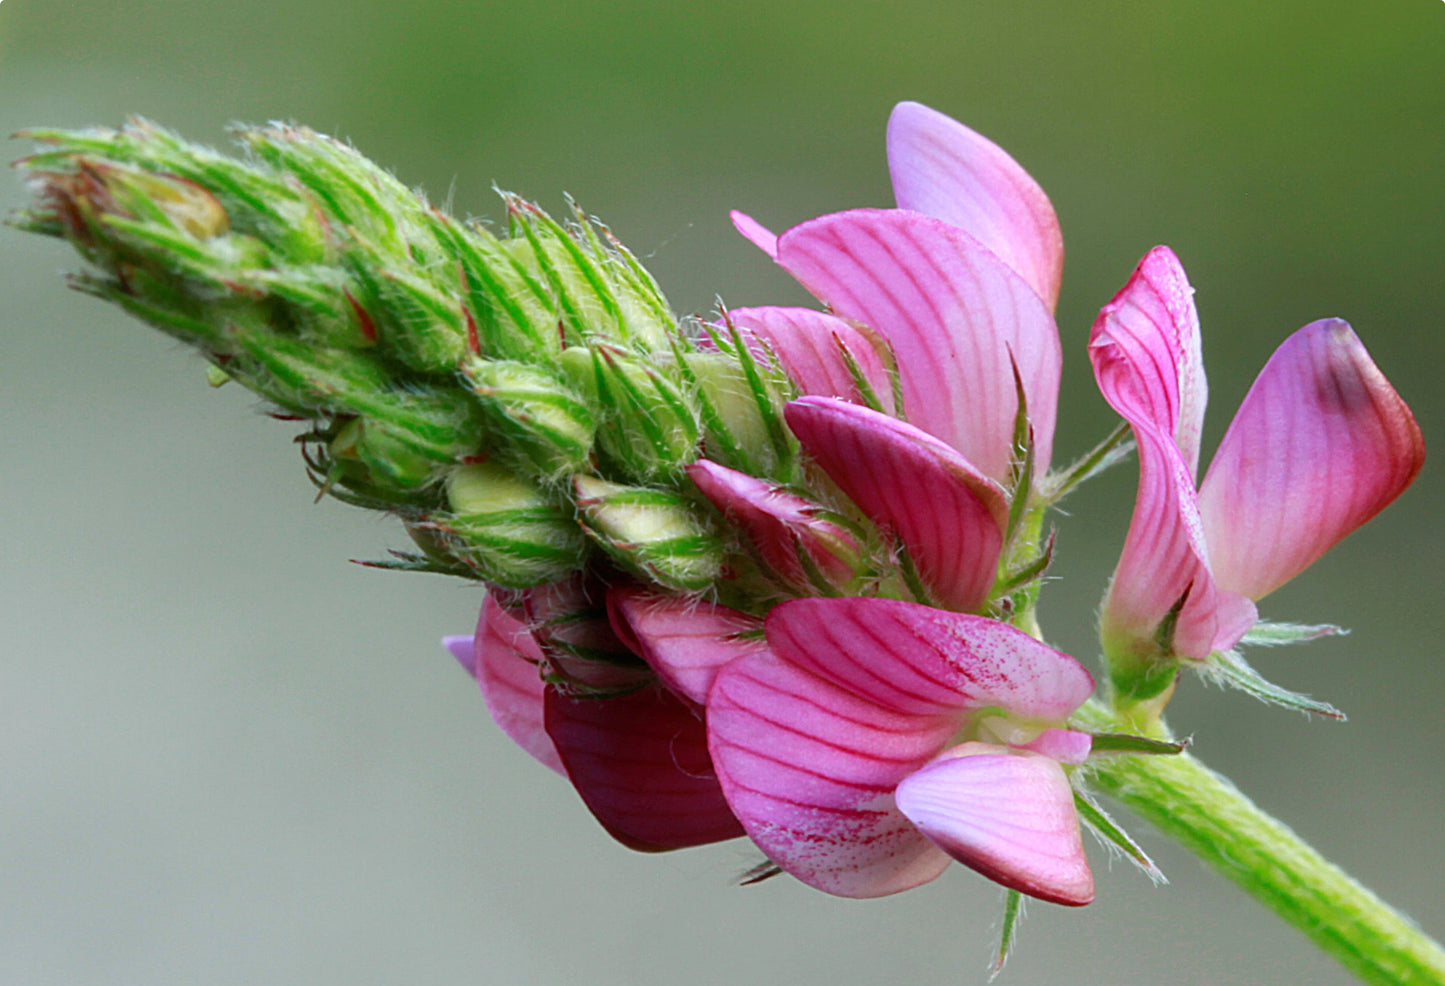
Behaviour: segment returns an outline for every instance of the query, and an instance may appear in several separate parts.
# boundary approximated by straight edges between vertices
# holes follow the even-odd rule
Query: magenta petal
[[[1094,898],[1094,883],[1084,851],[1071,787],[1060,765],[1047,757],[1001,752],[1003,748],[967,743],[952,756],[946,755],[908,777],[899,785],[896,796],[899,809],[925,835],[955,859],[1006,887],[1055,903],[1077,906],[1089,903]]]
[[[1093,693],[1094,682],[1085,668],[1069,655],[1056,651],[1014,627],[988,618],[947,612],[909,602],[876,598],[799,599],[783,603],[771,610],[765,622],[769,646],[776,655],[893,714],[921,716],[963,712],[995,706],[1020,719],[1050,723],[1064,720]]]
[[[733,224],[739,233],[772,258],[777,259],[777,243],[778,237],[750,216],[734,209],[729,213]]]
[[[771,860],[810,886],[845,897],[874,897],[902,891],[934,879],[948,863],[948,858],[921,836],[894,806],[893,791],[898,782],[931,759],[945,744],[957,724],[952,717],[906,716],[892,713],[765,653],[729,663],[718,675],[708,699],[709,744],[723,790],[747,833]]]
[[[818,506],[762,480],[700,458],[685,469],[699,490],[730,520],[740,526],[765,563],[788,580],[800,584],[806,583],[807,577],[798,552],[803,550],[825,577],[841,587],[853,577],[861,550],[855,538],[840,526],[818,516]]]
[[[1003,491],[955,451],[916,427],[866,408],[833,399],[810,397],[788,403],[785,419],[806,450],[859,508],[881,527],[893,531],[906,548],[921,577],[939,604],[950,609],[973,610],[983,605],[994,582],[1008,513]]]
[[[542,659],[540,650],[521,622],[508,615],[490,593],[483,603],[474,642],[475,647],[472,667],[489,713],[502,731],[542,764],[560,773],[564,773],[558,751],[544,729],[543,684],[538,666]]]
[[[736,837],[744,833],[724,800],[707,751],[705,729],[698,713],[666,689],[656,685],[618,697],[604,699],[570,698],[549,687],[545,696],[546,726],[572,783],[597,820],[619,841],[639,851],[656,851],[700,845]]]
[[[1043,731],[1040,735],[1030,742],[1017,744],[1017,748],[1037,753],[1061,763],[1077,765],[1085,762],[1092,751],[1092,736],[1086,733],[1058,728],[1050,728]]]
[[[1328,318],[1303,327],[1281,345],[1260,374],[1223,439],[1200,490],[1200,506],[1218,584],[1256,599],[1273,591],[1386,506],[1412,482],[1424,462],[1423,437],[1409,409],[1392,388],[1346,322]]]
[[[766,649],[761,637],[739,638],[741,634],[759,631],[762,622],[737,611],[691,598],[655,592],[632,586],[613,586],[608,595],[609,610],[619,634],[652,667],[667,686],[701,707],[719,668],[734,658]]]
[[[443,638],[442,644],[452,655],[469,675],[476,678],[476,670],[475,639],[474,635],[463,635],[459,636],[450,636]]]
[[[844,355],[845,349],[855,362],[885,411],[893,412],[893,388],[883,360],[873,342],[862,331],[840,318],[809,309],[784,307],[730,309],[728,319],[746,335],[759,341],[776,356],[782,367],[804,395],[834,396],[857,402],[862,399]]]
[[[980,243],[958,228],[920,214],[898,210],[855,210],[821,217],[790,229],[778,239],[778,261],[837,315],[857,320],[879,332],[891,345],[899,367],[906,414],[910,422],[954,447],[983,474],[1001,483],[1009,477],[1017,404],[1013,364],[1017,364],[1028,403],[1038,471],[1046,471],[1051,454],[1060,372],[1060,344],[1052,315],[1030,286]]]
[[[932,216],[966,230],[1021,275],[1052,310],[1056,306],[1062,274],[1063,242],[1056,214],[1043,190],[1006,152],[976,132],[941,113],[912,101],[897,104],[888,122],[887,141],[890,172],[898,206]]]

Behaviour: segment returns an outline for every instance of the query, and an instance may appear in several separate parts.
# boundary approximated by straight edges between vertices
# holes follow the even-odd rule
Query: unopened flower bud
[[[463,363],[462,371],[487,416],[488,430],[501,438],[514,455],[527,462],[538,476],[551,479],[582,470],[591,455],[595,427],[592,413],[578,395],[551,371],[516,361],[490,361],[475,359]]]
[[[597,441],[601,450],[627,477],[641,483],[674,481],[683,467],[696,458],[700,434],[696,414],[682,388],[663,371],[671,367],[652,358],[632,356],[610,347],[599,346],[586,348],[574,347],[564,351],[559,362],[567,378],[597,411]]]
[[[462,466],[451,473],[445,487],[450,514],[431,516],[428,521],[451,537],[453,553],[487,581],[514,588],[534,586],[564,577],[581,567],[588,545],[567,504],[536,485],[493,462]]]
[[[599,545],[624,567],[662,586],[683,591],[700,591],[712,585],[722,572],[723,544],[715,531],[694,511],[686,499],[677,494],[661,490],[628,486],[589,476],[579,476],[573,481],[581,524]]]
[[[598,580],[578,572],[566,578],[519,593],[520,616],[545,657],[544,675],[553,685],[571,694],[598,697],[630,692],[655,680],[653,672],[614,632],[605,602],[607,586]]]

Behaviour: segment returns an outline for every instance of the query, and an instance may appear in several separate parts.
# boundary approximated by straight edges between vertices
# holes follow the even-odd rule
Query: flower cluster
[[[630,677],[607,698],[578,694],[530,590],[488,598],[475,635],[447,642],[477,679],[496,722],[535,758],[566,775],[602,824],[625,844],[647,850],[689,846],[747,834],[775,866],[826,892],[857,898],[890,894],[930,881],[955,859],[1014,891],[1062,904],[1088,904],[1095,891],[1080,839],[1080,815],[1142,858],[1081,792],[1088,761],[1116,742],[1070,722],[1095,689],[1080,662],[1039,641],[1032,608],[1049,553],[1039,534],[1047,506],[1112,457],[1107,446],[1070,469],[1049,473],[1062,357],[1054,313],[1064,256],[1057,218],[1044,192],[1006,152],[966,127],[920,104],[902,103],[888,123],[888,157],[898,207],[827,214],[777,234],[737,212],[736,228],[805,286],[827,309],[760,307],[725,311],[718,333],[785,374],[795,391],[782,416],[804,454],[805,478],[789,487],[714,461],[706,445],[686,473],[785,596],[744,601],[742,610],[595,573],[585,587],[591,629]],[[1398,496],[1419,470],[1424,448],[1412,417],[1343,321],[1316,321],[1289,338],[1260,375],[1197,490],[1194,480],[1205,395],[1197,314],[1180,262],[1164,247],[1153,249],[1095,323],[1088,347],[1102,395],[1131,427],[1141,459],[1138,502],[1100,623],[1114,702],[1153,726],[1180,668],[1226,655],[1257,622],[1256,601]],[[892,559],[892,576],[865,561],[876,540]]]

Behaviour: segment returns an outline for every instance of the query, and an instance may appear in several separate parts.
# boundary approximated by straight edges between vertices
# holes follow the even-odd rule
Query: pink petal
[[[1018,749],[1031,751],[1061,763],[1078,765],[1085,762],[1092,751],[1092,736],[1086,733],[1058,728],[1050,728],[1043,731],[1040,735],[1030,742],[1016,745]]]
[[[957,724],[952,718],[893,714],[765,653],[734,661],[720,671],[708,700],[710,748],[724,792],[747,833],[771,860],[810,886],[845,897],[875,897],[906,890],[935,878],[949,862],[898,811],[891,796],[897,783],[940,751]]]
[[[1034,434],[1037,469],[1046,471],[1051,454],[1060,372],[1059,338],[1051,313],[1027,283],[972,237],[955,227],[921,214],[897,210],[857,210],[821,217],[790,229],[778,239],[778,261],[839,316],[858,320],[878,331],[889,342],[898,363],[907,417],[914,424],[954,447],[986,476],[1003,483],[1009,477],[1017,400],[1012,362],[1018,364]]]
[[[636,586],[618,585],[608,591],[609,610],[618,633],[648,663],[669,688],[701,707],[718,669],[732,659],[766,649],[762,637],[740,638],[740,634],[759,631],[762,621],[729,608],[686,597],[649,591]]]
[[[1071,787],[1059,763],[1045,757],[1004,752],[1004,748],[970,742],[907,777],[896,790],[899,809],[925,835],[955,859],[1007,887],[1055,903],[1078,906],[1091,902],[1094,896],[1094,884],[1084,851]]]
[[[443,638],[442,644],[452,655],[469,675],[475,679],[476,673],[475,639],[473,635],[456,635]]]
[[[853,502],[879,526],[895,533],[907,550],[920,576],[941,606],[968,611],[982,606],[994,582],[1008,510],[1003,490],[945,444],[913,426],[857,405],[829,398],[808,397],[787,404],[786,421],[806,450]]]
[[[861,550],[855,538],[841,527],[818,516],[818,505],[785,491],[775,485],[701,458],[685,469],[697,487],[728,519],[739,526],[767,565],[794,584],[806,584],[808,578],[797,553],[802,549],[824,575],[838,586],[846,585],[854,576]]]
[[[890,172],[898,206],[932,216],[964,229],[1021,275],[1053,311],[1057,302],[1063,266],[1063,242],[1057,217],[1045,193],[1020,165],[994,143],[941,113],[912,101],[897,104],[888,122],[887,141]]]
[[[1155,649],[1156,628],[1188,592],[1187,602],[1178,615],[1172,650],[1186,657],[1203,658],[1213,650],[1230,648],[1255,621],[1256,613],[1247,598],[1219,590],[1211,575],[1191,469],[1175,438],[1181,417],[1181,371],[1189,315],[1180,309],[1181,292],[1159,286],[1169,284],[1172,256],[1151,252],[1116,298],[1101,311],[1093,326],[1089,350],[1099,388],[1109,404],[1131,424],[1138,447],[1140,477],[1133,518],[1100,621],[1108,652],[1135,650],[1148,653]]]
[[[1089,697],[1095,687],[1091,676],[1073,657],[1048,647],[1013,626],[982,617],[951,613],[903,601],[878,598],[849,597],[801,599],[782,603],[770,612],[765,622],[769,648],[780,657],[893,714],[919,716],[954,714],[995,706],[1026,721],[1061,722]]]
[[[783,307],[730,309],[728,319],[745,334],[760,341],[768,351],[775,354],[783,369],[805,395],[833,396],[861,403],[861,396],[843,354],[844,349],[852,357],[885,411],[893,412],[893,388],[888,372],[875,344],[865,333],[842,319],[810,309]]]
[[[541,763],[559,773],[564,772],[557,750],[544,728],[543,697],[544,686],[539,668],[542,658],[540,650],[521,622],[507,614],[489,593],[483,604],[474,641],[474,655],[471,665],[490,715],[502,731]]]
[[[544,658],[550,678],[560,680],[573,690],[597,695],[626,692],[650,683],[655,675],[614,632],[606,607],[606,586],[596,575],[578,574],[550,583],[521,591],[519,607]]]
[[[619,841],[639,851],[656,851],[700,845],[736,837],[744,833],[724,800],[707,752],[705,731],[698,713],[662,686],[652,686],[622,696],[604,699],[571,698],[549,687],[545,696],[546,726],[572,783],[598,821]]]
[[[1200,505],[1216,578],[1221,585],[1258,600],[1303,570],[1333,545],[1384,508],[1412,482],[1424,462],[1423,438],[1410,410],[1387,382],[1347,322],[1328,318],[1303,327],[1281,345],[1258,377],[1221,443],[1200,491]]]
[[[729,215],[738,232],[773,259],[777,259],[777,236],[763,226],[750,216],[737,210],[732,210]]]

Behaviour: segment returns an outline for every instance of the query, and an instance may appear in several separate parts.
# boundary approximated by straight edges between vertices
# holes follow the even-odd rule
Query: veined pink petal
[[[983,474],[1001,483],[1009,477],[1017,402],[1013,365],[1017,365],[1028,403],[1038,470],[1047,470],[1053,441],[1060,369],[1060,343],[1052,315],[1029,284],[971,236],[956,227],[921,214],[899,210],[857,210],[820,217],[787,230],[778,240],[778,262],[838,315],[865,323],[886,338],[897,358],[908,421],[954,447]]]
[[[1061,722],[1089,697],[1095,687],[1090,675],[1077,660],[998,620],[943,611],[904,601],[877,598],[845,597],[791,600],[776,606],[764,622],[769,648],[780,657],[893,714],[919,716],[954,714],[995,706],[1022,720]]]
[[[833,396],[857,402],[861,400],[858,389],[844,356],[844,351],[852,357],[885,411],[893,413],[893,387],[883,360],[873,341],[859,329],[840,318],[810,309],[790,307],[760,307],[729,310],[728,317],[744,334],[760,341],[768,351],[775,354],[783,369],[805,395]]]
[[[1056,307],[1062,274],[1063,241],[1055,211],[1042,189],[1016,161],[994,143],[942,113],[915,102],[902,102],[895,107],[887,127],[888,161],[898,207],[927,214],[964,229],[1019,273],[1052,310]]]
[[[737,231],[756,246],[776,260],[777,254],[777,236],[750,216],[737,210],[730,211],[730,217]]]
[[[699,600],[646,590],[638,586],[618,585],[609,590],[608,603],[614,627],[631,648],[649,664],[669,688],[701,707],[718,669],[732,659],[765,649],[765,642],[758,636],[740,639],[739,635],[760,630],[762,622],[741,612]]]
[[[1094,898],[1094,883],[1082,845],[1080,827],[1069,782],[1059,764],[1044,756],[1009,753],[1005,748],[970,742],[948,753],[903,780],[895,793],[899,809],[923,834],[957,860],[1004,886],[1048,901],[1073,906],[1088,904]]]
[[[556,748],[544,728],[543,699],[544,684],[538,669],[543,655],[521,622],[506,613],[490,592],[483,603],[473,645],[472,671],[478,682],[489,713],[502,731],[541,763],[559,773],[565,773]]]
[[[1232,646],[1253,623],[1257,614],[1247,598],[1219,590],[1211,574],[1191,469],[1175,438],[1181,417],[1180,370],[1188,317],[1179,320],[1179,292],[1158,286],[1169,283],[1172,255],[1150,254],[1116,298],[1102,309],[1093,326],[1089,350],[1099,388],[1109,404],[1131,424],[1138,447],[1140,477],[1133,518],[1100,621],[1107,648],[1153,649],[1157,627],[1188,592],[1187,600],[1177,619],[1173,640],[1174,651],[1187,657],[1203,658],[1212,651]]]
[[[744,832],[725,802],[707,752],[705,732],[700,714],[659,684],[618,697],[603,699],[570,698],[549,687],[545,695],[546,727],[574,786],[598,821],[620,842],[639,851],[658,851],[700,845],[736,837]]]
[[[786,421],[806,450],[859,508],[880,526],[896,533],[928,588],[942,607],[967,611],[983,605],[994,582],[1008,509],[1002,489],[941,441],[911,425],[863,407],[831,398],[807,397],[787,404]]]
[[[898,782],[928,761],[945,743],[957,724],[952,717],[907,716],[887,711],[765,652],[728,663],[718,675],[707,703],[710,749],[725,795],[748,834],[772,861],[810,886],[846,897],[873,897],[898,892],[932,880],[947,866],[948,857],[923,838],[894,805],[893,791]]]
[[[1200,490],[1200,503],[1214,574],[1220,585],[1258,600],[1297,574],[1345,536],[1379,512],[1412,482],[1424,462],[1422,435],[1408,407],[1387,382],[1347,322],[1327,318],[1303,327],[1280,346],[1255,382],[1220,445]]]
[[[777,572],[794,583],[804,583],[808,579],[797,553],[802,549],[825,576],[841,587],[854,576],[855,563],[861,552],[855,538],[841,527],[817,516],[817,505],[762,480],[700,458],[685,469],[701,492],[732,521],[740,526],[766,563]]]

